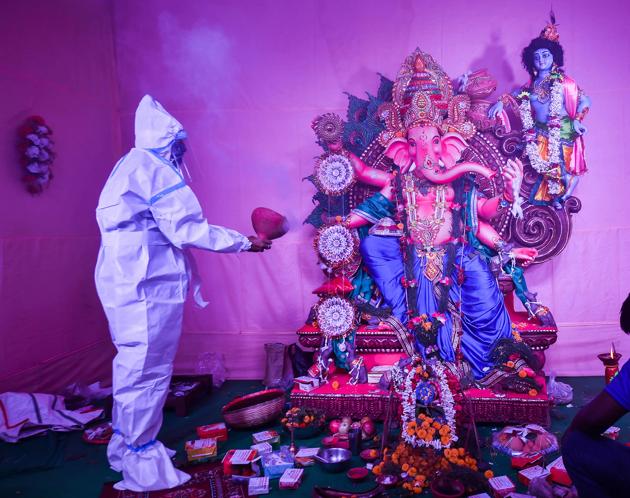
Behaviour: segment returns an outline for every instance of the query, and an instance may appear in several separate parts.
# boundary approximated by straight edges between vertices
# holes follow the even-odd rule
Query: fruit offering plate
[[[550,453],[559,450],[557,438],[542,427],[536,424],[529,424],[522,426],[507,426],[493,436],[493,446],[498,450],[512,456],[521,456]]]

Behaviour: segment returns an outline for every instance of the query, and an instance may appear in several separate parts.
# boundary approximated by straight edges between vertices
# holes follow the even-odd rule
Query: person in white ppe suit
[[[186,248],[199,248],[217,252],[262,251],[270,247],[270,243],[253,236],[248,238],[233,230],[207,224],[197,199],[185,181],[180,166],[185,148],[182,141],[186,136],[182,125],[148,94],[140,101],[135,118],[135,147],[116,164],[102,191],[96,212],[102,241],[95,272],[97,290],[109,322],[110,330],[117,354],[113,362],[113,421],[114,433],[107,450],[110,466],[123,474],[123,480],[114,485],[118,490],[147,491],[172,488],[186,482],[191,477],[176,469],[170,459],[174,453],[156,439],[162,423],[162,410],[168,391],[182,324],[183,311],[193,262],[186,252]],[[193,282],[196,300],[200,297],[198,286]]]

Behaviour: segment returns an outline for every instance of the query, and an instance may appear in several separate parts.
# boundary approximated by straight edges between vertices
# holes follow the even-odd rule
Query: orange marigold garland
[[[455,403],[449,385],[444,365],[437,360],[422,366],[420,357],[414,357],[404,381],[404,386],[402,392],[402,420],[403,426],[402,439],[414,447],[432,447],[436,449],[448,448],[452,443],[457,441],[455,416],[456,417]],[[444,420],[437,420],[422,413],[416,416],[417,394],[420,383],[426,383],[431,381],[436,385],[437,396],[439,396],[439,405],[444,413]],[[427,399],[423,400],[422,405],[427,406],[438,399],[432,399],[429,394]]]
[[[393,452],[385,454],[382,461],[375,465],[372,470],[375,475],[398,475],[402,480],[402,488],[410,493],[419,494],[429,487],[433,479],[440,475],[452,475],[458,479],[462,476],[467,476],[465,485],[468,494],[487,490],[487,482],[479,471],[478,461],[463,448],[447,448],[441,451],[426,447],[415,448],[402,440],[396,447]]]

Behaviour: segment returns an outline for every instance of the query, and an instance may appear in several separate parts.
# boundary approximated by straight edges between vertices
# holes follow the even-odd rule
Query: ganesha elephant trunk
[[[450,183],[468,173],[475,173],[480,175],[487,179],[491,179],[497,174],[489,168],[476,163],[464,162],[447,169],[440,171],[441,170],[436,171],[432,169],[424,169],[423,172],[424,176],[430,181],[437,184],[443,184]]]

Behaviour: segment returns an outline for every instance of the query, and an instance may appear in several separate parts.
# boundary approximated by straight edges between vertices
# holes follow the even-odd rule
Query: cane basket
[[[245,429],[264,425],[277,419],[281,416],[285,400],[285,391],[281,389],[271,389],[260,391],[236,398],[223,407],[222,412],[223,417],[226,423],[234,428],[241,428]]]

